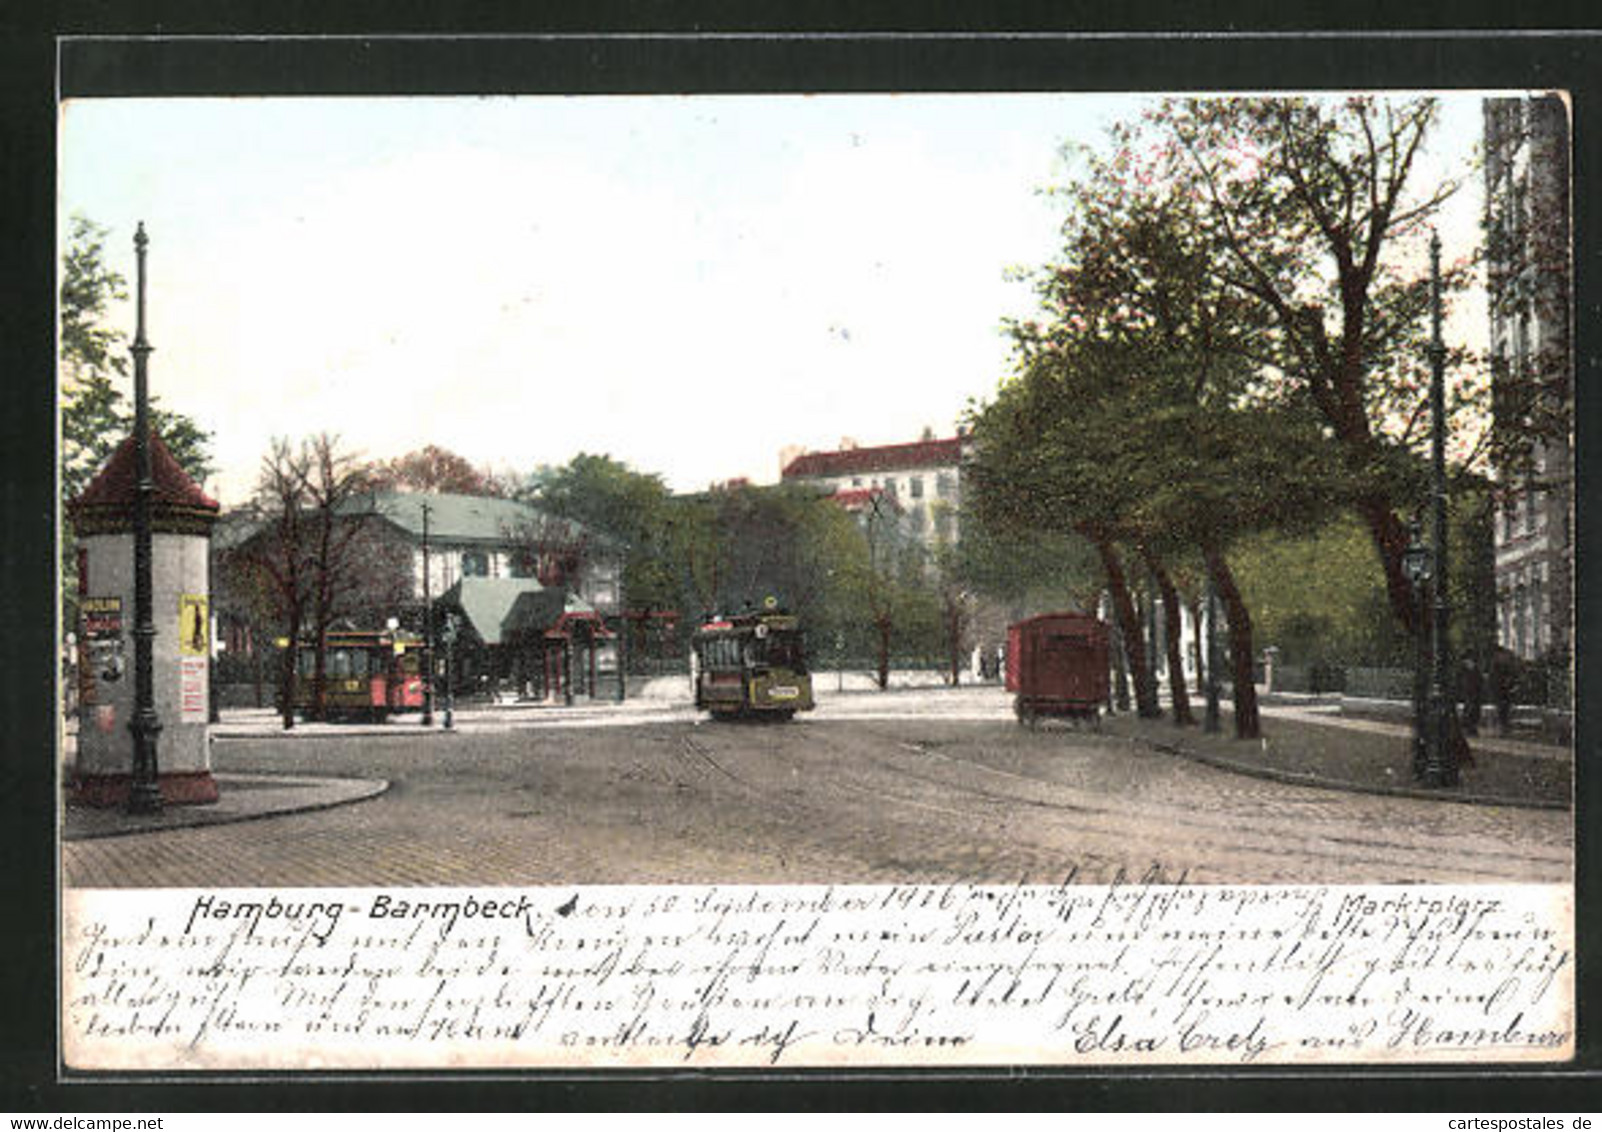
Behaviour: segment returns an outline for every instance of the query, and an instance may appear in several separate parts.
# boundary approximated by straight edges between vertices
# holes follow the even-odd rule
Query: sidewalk
[[[1412,738],[1411,726],[1343,716],[1337,709],[1269,704],[1260,705],[1262,738],[1254,742],[1234,739],[1230,706],[1224,704],[1219,734],[1207,734],[1200,726],[1177,728],[1170,716],[1146,721],[1127,713],[1107,719],[1103,730],[1232,772],[1308,786],[1474,804],[1567,810],[1572,804],[1573,753],[1570,748],[1482,734],[1468,739],[1473,763],[1461,768],[1457,786],[1431,789],[1420,786],[1411,776]],[[1192,705],[1199,724],[1205,714],[1203,703]]]
[[[220,774],[214,774],[219,790],[219,801],[205,805],[170,806],[152,815],[133,815],[116,808],[64,806],[61,824],[61,838],[66,841],[155,832],[329,808],[377,797],[390,787],[385,780],[269,775]]]

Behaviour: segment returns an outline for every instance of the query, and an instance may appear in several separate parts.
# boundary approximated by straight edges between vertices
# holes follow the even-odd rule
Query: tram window
[[[804,673],[806,669],[803,641],[800,633],[777,633],[769,636],[766,641],[765,657],[766,663],[776,667],[789,669],[797,673]]]
[[[714,638],[705,641],[702,646],[703,665],[708,669],[726,670],[739,668],[742,662],[740,641],[733,638]]]
[[[344,679],[364,677],[368,675],[368,656],[366,651],[347,648],[329,649],[326,672],[330,677]]]
[[[340,647],[331,647],[326,650],[324,665],[325,677],[332,679],[363,678],[371,674],[368,650]],[[308,679],[315,677],[316,667],[316,649],[307,647],[300,650],[297,659],[297,672],[300,677]]]

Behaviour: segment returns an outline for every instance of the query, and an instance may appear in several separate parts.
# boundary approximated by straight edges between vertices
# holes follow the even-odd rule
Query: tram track
[[[1303,820],[1277,817],[1264,822],[1251,813],[1251,805],[1233,805],[1231,811],[1199,819],[1192,809],[1176,803],[1120,803],[1116,805],[1054,799],[980,785],[927,771],[904,758],[888,757],[870,750],[856,753],[857,763],[880,771],[869,780],[880,804],[918,809],[960,819],[987,831],[999,820],[1013,817],[1019,807],[1068,819],[1062,829],[1068,839],[1081,835],[1128,844],[1151,843],[1159,854],[1168,842],[1152,832],[1177,827],[1187,832],[1186,850],[1228,856],[1246,853],[1278,860],[1289,854],[1317,859],[1337,857],[1345,866],[1382,869],[1387,882],[1416,875],[1420,849],[1401,842],[1326,829],[1308,833]],[[1533,866],[1544,872],[1567,871],[1568,859],[1558,854],[1538,855],[1479,849],[1459,838],[1435,838],[1431,859],[1446,849],[1454,867],[1444,872],[1431,864],[1425,871],[1455,878],[1502,881],[1526,875],[1517,865]],[[1066,788],[1047,779],[992,767],[980,761],[936,751],[927,744],[910,744],[873,729],[864,729],[888,740],[881,748],[940,762],[960,772],[975,773],[1040,790],[1061,790]],[[911,780],[947,795],[955,794],[978,801],[979,807],[935,804],[917,794],[885,787],[884,782]],[[854,787],[834,775],[819,781],[810,776],[811,789],[859,800],[865,788]],[[809,801],[809,808],[828,808],[828,802]],[[1322,825],[1341,821],[1333,814]],[[1238,836],[1245,831],[1254,835],[1247,841]],[[1050,853],[1057,847],[1040,845]]]
[[[1546,815],[1434,806],[1417,800],[1343,794],[1251,779],[1141,749],[1114,737],[1029,736],[1008,725],[929,718],[875,722],[810,717],[791,724],[699,723],[683,719],[625,735],[561,728],[534,736],[462,735],[447,745],[420,740],[410,752],[390,743],[341,745],[339,768],[408,783],[370,806],[260,824],[249,831],[256,876],[306,883],[304,877],[429,876],[436,883],[472,873],[524,884],[531,878],[585,876],[604,882],[746,879],[762,883],[1062,883],[1106,883],[1160,866],[1164,875],[1202,884],[1348,884],[1566,881],[1573,875],[1563,833]],[[327,769],[327,746],[276,742],[228,755],[233,769]],[[199,875],[197,862],[238,833],[226,828],[162,834],[174,848],[201,853],[174,864],[184,878]]]

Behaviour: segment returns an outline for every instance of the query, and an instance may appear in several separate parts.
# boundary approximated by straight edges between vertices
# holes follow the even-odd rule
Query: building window
[[[525,550],[518,550],[510,553],[509,569],[511,578],[524,579],[536,577],[536,560],[532,552]]]
[[[941,472],[936,479],[936,495],[942,499],[947,499],[952,497],[954,493],[954,482],[952,477],[949,473]]]
[[[487,577],[489,572],[489,562],[487,553],[483,551],[470,550],[462,552],[461,561],[461,572],[463,577]]]
[[[924,495],[924,482],[922,476],[918,476],[909,478],[909,485],[910,497],[915,500],[922,499]]]

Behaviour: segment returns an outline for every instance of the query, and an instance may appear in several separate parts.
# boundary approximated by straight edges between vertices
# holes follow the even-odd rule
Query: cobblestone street
[[[997,710],[932,712],[922,697],[851,698],[857,709],[819,713],[787,725],[702,724],[686,711],[650,705],[531,716],[466,716],[455,735],[406,727],[218,738],[214,766],[220,774],[321,776],[388,780],[390,789],[366,801],[252,821],[63,842],[63,881],[72,886],[507,885],[570,883],[1056,882],[1070,877],[1090,884],[1146,876],[1197,883],[1430,883],[1565,882],[1572,873],[1572,822],[1568,812],[1463,805],[1289,785],[1228,773],[1115,737],[1058,730],[1024,732]]]

